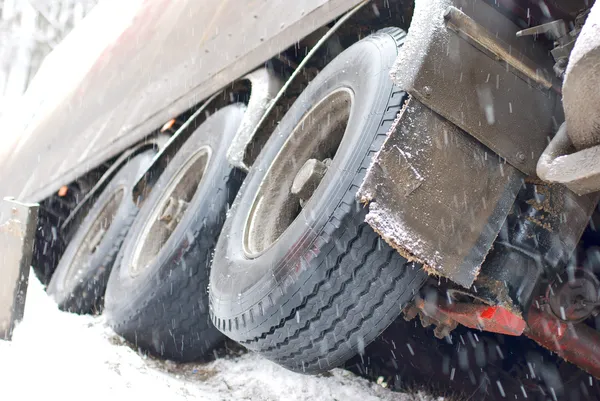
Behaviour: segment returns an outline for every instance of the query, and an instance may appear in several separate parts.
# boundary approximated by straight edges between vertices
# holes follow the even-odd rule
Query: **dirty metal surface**
[[[37,220],[38,205],[21,203],[6,197],[0,204],[0,332],[0,339],[10,340],[16,323],[22,319],[24,310],[33,244]]]
[[[523,239],[522,244],[528,238],[529,248],[549,272],[558,273],[568,262],[580,239],[600,198],[600,193],[595,193],[583,196],[578,196],[563,185],[546,183],[538,179],[531,178],[526,180],[519,196],[519,200],[510,218],[516,217],[521,223],[521,230],[518,236]]]
[[[453,124],[429,109],[416,99],[410,98],[393,126],[388,138],[374,160],[358,193],[359,199],[370,207],[366,220],[387,242],[406,256],[414,258],[426,264],[429,273],[446,277],[464,287],[470,287],[479,274],[480,268],[508,213],[522,184],[523,175]]]
[[[245,158],[248,147],[252,146],[255,132],[264,116],[272,106],[284,84],[281,78],[274,72],[266,68],[260,68],[243,77],[242,80],[249,80],[251,87],[251,94],[246,112],[239,128],[227,152],[227,158],[230,164],[247,172],[251,163]]]
[[[482,26],[478,24],[466,14],[457,8],[450,6],[446,11],[444,15],[447,27],[449,28],[476,48],[498,60],[504,61],[508,68],[512,69],[515,74],[519,76],[527,82],[532,81],[545,89],[552,89],[555,83],[551,76],[546,77],[539,69],[537,65],[526,56],[515,50],[514,51]],[[518,37],[522,36],[517,34]]]
[[[494,243],[493,248],[487,256],[477,280],[469,290],[470,294],[490,301],[492,304],[501,305],[509,309],[524,314],[528,311],[533,298],[538,295],[539,285],[543,277],[552,277],[562,272],[567,265],[598,202],[600,193],[579,197],[563,185],[551,184],[537,179],[527,178],[522,186],[511,210]]]
[[[514,14],[524,21],[528,22],[531,27],[548,21],[549,18],[553,20],[561,19],[568,20],[573,19],[584,9],[589,6],[589,0],[545,0],[541,8],[538,0],[486,0],[490,3],[495,4]]]
[[[362,0],[305,0],[294,2],[286,0],[251,1],[241,5],[233,0],[213,1],[206,0],[186,1],[147,0],[138,2],[108,2],[97,10],[109,11],[104,18],[97,18],[97,27],[92,25],[93,17],[78,26],[69,40],[45,62],[26,96],[32,103],[24,105],[34,116],[25,128],[17,121],[19,139],[0,164],[0,196],[10,195],[28,201],[38,201],[50,195],[61,187],[136,143],[169,120],[199,103],[235,80],[262,65],[269,59],[358,4]],[[92,42],[98,47],[97,52],[88,51]],[[74,58],[82,62],[73,63]]]
[[[557,126],[563,119],[559,95],[553,90],[547,88],[552,77],[552,60],[542,46],[529,37],[517,38],[516,33],[519,28],[490,6],[479,0],[433,0],[429,1],[417,1],[411,26],[404,46],[398,57],[392,73],[394,81],[417,99],[473,136],[525,174],[536,175],[536,162],[547,144],[547,137],[557,130]],[[451,25],[445,18],[451,6],[459,8],[464,12],[461,19],[453,20]],[[477,31],[485,30],[487,39],[494,38],[493,46],[477,36]],[[497,59],[504,55],[511,55],[508,60]]]

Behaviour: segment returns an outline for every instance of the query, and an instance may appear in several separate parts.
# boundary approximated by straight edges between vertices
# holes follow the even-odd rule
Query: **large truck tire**
[[[227,336],[290,370],[306,373],[317,373],[334,368],[361,351],[392,322],[423,284],[427,275],[418,264],[409,262],[387,244],[363,221],[367,210],[355,197],[374,154],[379,150],[406,99],[406,94],[392,83],[389,73],[406,33],[399,29],[388,28],[353,45],[328,64],[308,86],[285,115],[259,155],[235,200],[215,252],[209,292],[213,323]]]
[[[105,313],[108,323],[115,331],[137,347],[167,359],[178,361],[190,361],[200,359],[222,340],[222,335],[213,326],[209,318],[207,287],[212,254],[223,225],[227,211],[235,196],[243,178],[240,172],[232,168],[226,160],[226,151],[239,126],[245,111],[245,105],[235,104],[223,108],[205,120],[184,144],[161,175],[141,209],[124,244],[109,280],[106,296]]]
[[[123,166],[109,182],[87,214],[65,250],[47,288],[47,292],[57,303],[60,309],[76,313],[86,313],[97,312],[101,310],[108,277],[122,243],[139,209],[131,197],[131,190],[138,176],[142,174],[149,165],[155,152],[147,151],[134,157]]]

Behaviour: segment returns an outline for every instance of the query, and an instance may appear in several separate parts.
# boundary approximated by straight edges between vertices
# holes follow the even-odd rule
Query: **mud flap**
[[[38,214],[38,205],[21,203],[11,198],[4,198],[0,205],[0,339],[10,340],[16,323],[22,319],[24,311],[30,266]]]
[[[361,202],[370,206],[365,220],[388,243],[406,257],[423,263],[428,273],[445,277],[466,288],[473,284],[487,255],[503,224],[522,184],[523,176],[519,171],[499,158],[473,138],[414,98],[410,98],[390,130],[388,138],[374,158],[357,195]]]

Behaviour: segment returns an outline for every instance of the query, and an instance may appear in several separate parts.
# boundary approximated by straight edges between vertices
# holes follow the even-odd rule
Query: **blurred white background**
[[[96,4],[99,0],[0,0],[0,117],[22,94],[40,66],[42,61],[72,29]]]

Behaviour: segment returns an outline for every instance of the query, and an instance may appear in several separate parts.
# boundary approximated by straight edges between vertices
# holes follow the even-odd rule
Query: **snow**
[[[12,342],[0,341],[0,387],[2,394],[13,395],[20,399],[101,400],[106,401],[143,399],[154,400],[295,400],[414,400],[414,397],[395,393],[341,369],[334,370],[329,374],[318,376],[306,376],[290,372],[252,353],[227,357],[203,364],[177,364],[143,356],[126,345],[105,323],[102,317],[80,316],[59,311],[55,304],[46,295],[42,286],[31,272],[24,319],[16,328]]]

